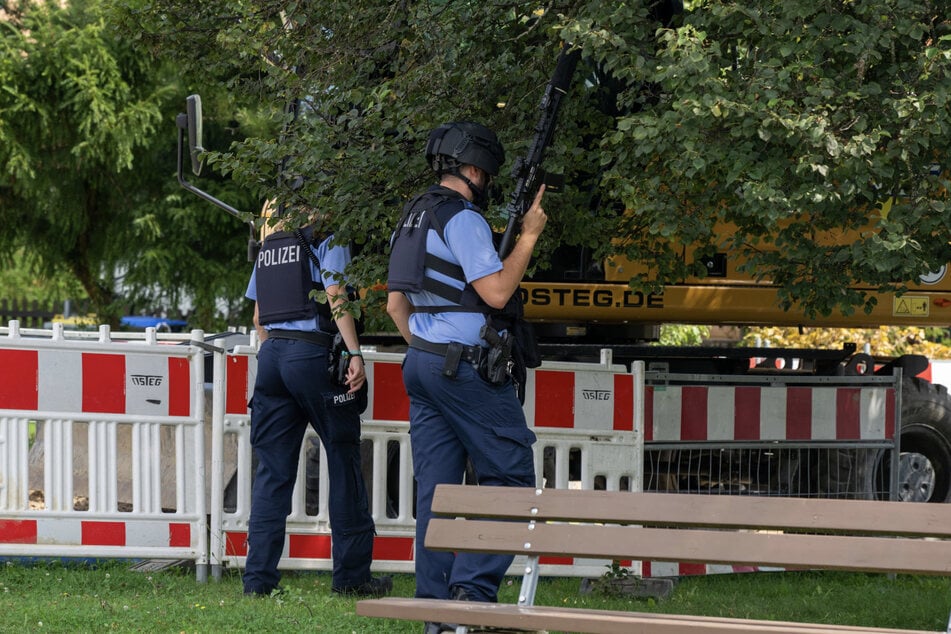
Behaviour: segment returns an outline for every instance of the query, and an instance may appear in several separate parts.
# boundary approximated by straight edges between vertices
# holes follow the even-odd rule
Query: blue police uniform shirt
[[[481,214],[474,210],[464,209],[452,217],[444,227],[445,242],[441,240],[436,230],[430,227],[427,236],[427,252],[460,266],[463,270],[466,281],[470,282],[502,270],[503,266],[494,248],[491,229]],[[485,322],[485,314],[477,312],[449,312],[429,313],[415,312],[410,315],[409,324],[411,333],[433,343],[457,342],[471,346],[486,346],[485,341],[478,335]],[[426,291],[406,294],[414,306],[446,305],[446,300]],[[428,268],[426,274],[457,289],[463,289],[461,281],[450,278]]]
[[[322,279],[325,287],[332,285],[344,286],[346,282],[343,276],[346,267],[351,261],[351,254],[349,244],[338,244],[331,247],[332,235],[330,235],[315,248],[311,247],[320,263],[320,271],[311,260],[309,263],[312,279]],[[264,326],[267,331],[272,329],[298,331],[318,331],[317,317],[306,319],[272,323]],[[256,265],[252,267],[252,273],[245,295],[249,300],[257,301],[256,282]]]

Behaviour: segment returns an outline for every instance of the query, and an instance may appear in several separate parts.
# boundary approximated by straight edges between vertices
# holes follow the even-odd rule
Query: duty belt
[[[479,346],[466,346],[456,342],[445,344],[434,343],[413,335],[410,341],[409,347],[446,357],[442,372],[446,377],[455,377],[459,361],[465,360],[478,368],[487,350]]]
[[[272,338],[301,340],[330,348],[333,344],[333,337],[326,333],[314,331],[299,331],[274,329],[268,331],[268,337]]]

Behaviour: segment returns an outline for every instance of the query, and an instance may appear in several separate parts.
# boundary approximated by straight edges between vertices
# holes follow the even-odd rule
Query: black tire
[[[818,493],[820,497],[856,499],[874,499],[883,494],[887,496],[887,480],[880,482],[881,478],[877,478],[878,470],[883,462],[885,454],[884,450],[854,449],[836,449],[832,450],[813,450],[806,460],[809,467],[811,490]]]
[[[917,378],[908,378],[903,381],[902,396],[900,446],[901,451],[898,490],[899,499],[903,501],[941,503],[951,501],[951,397],[945,387]]]

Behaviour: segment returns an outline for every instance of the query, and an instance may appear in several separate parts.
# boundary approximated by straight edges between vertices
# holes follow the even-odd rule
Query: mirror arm
[[[238,219],[244,220],[245,214],[224,202],[205,192],[185,180],[183,155],[184,137],[188,122],[188,114],[178,114],[176,120],[179,131],[178,142],[177,175],[179,184],[188,191],[217,206]],[[256,259],[256,250],[255,227],[253,221],[246,221],[250,229],[249,250],[249,261]]]

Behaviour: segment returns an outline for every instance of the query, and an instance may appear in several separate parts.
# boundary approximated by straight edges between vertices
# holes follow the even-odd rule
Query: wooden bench
[[[951,505],[872,501],[510,488],[442,485],[435,490],[433,512],[446,517],[431,520],[425,542],[430,549],[527,555],[518,605],[391,597],[357,602],[357,615],[502,628],[612,634],[658,634],[752,632],[795,634],[827,634],[831,632],[912,632],[907,630],[554,607],[534,605],[539,556],[566,556],[615,560],[642,560],[895,573],[950,575],[951,567]]]

